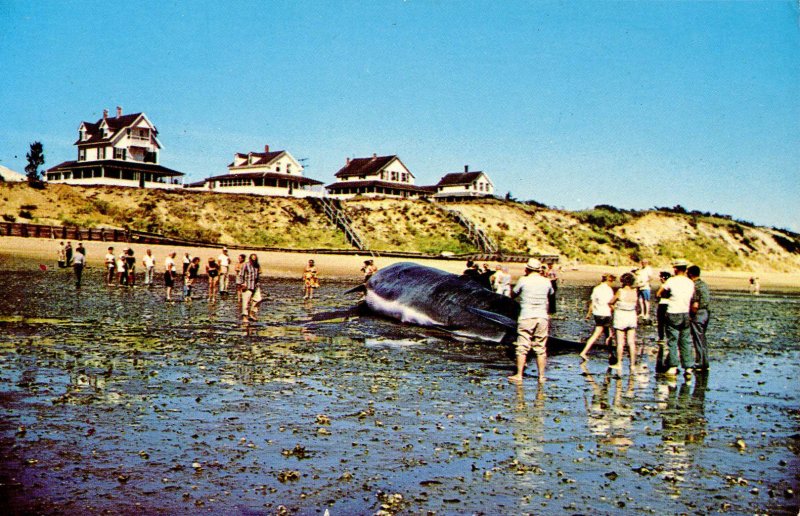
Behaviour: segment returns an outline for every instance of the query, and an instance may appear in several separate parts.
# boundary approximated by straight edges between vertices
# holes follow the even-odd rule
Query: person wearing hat
[[[673,261],[674,275],[667,280],[659,289],[656,295],[660,298],[667,297],[667,317],[666,332],[668,352],[669,352],[666,375],[675,377],[679,363],[678,353],[680,353],[680,364],[683,368],[686,376],[692,376],[694,361],[690,335],[690,307],[695,288],[693,281],[687,277],[687,271],[688,263],[682,259]]]
[[[602,275],[600,283],[592,289],[586,320],[593,316],[595,324],[594,331],[587,341],[584,349],[580,352],[580,356],[583,361],[587,360],[589,351],[601,334],[606,333],[605,343],[608,343],[611,339],[612,316],[610,303],[614,296],[613,284],[616,279],[615,274],[607,273]]]
[[[701,270],[697,265],[692,265],[687,270],[687,277],[694,282],[695,288],[691,306],[690,327],[690,331],[695,351],[695,369],[706,371],[709,365],[708,358],[706,333],[710,318],[710,303],[711,297],[708,285],[700,278]]]
[[[512,291],[512,296],[518,298],[521,309],[518,320],[516,347],[516,374],[508,377],[509,381],[517,383],[522,382],[524,370],[526,364],[528,352],[532,349],[536,356],[539,383],[545,383],[546,353],[546,343],[549,332],[548,298],[553,292],[551,282],[545,275],[546,269],[539,260],[531,257],[526,264],[524,275],[518,281]]]

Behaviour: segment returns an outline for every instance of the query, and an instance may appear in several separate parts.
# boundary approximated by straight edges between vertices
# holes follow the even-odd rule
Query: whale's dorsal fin
[[[472,313],[480,316],[488,320],[512,330],[516,330],[517,326],[516,320],[501,314],[473,307],[467,307],[468,311]]]

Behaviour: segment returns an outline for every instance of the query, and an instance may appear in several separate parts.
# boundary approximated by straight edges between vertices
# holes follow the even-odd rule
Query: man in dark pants
[[[706,333],[710,317],[710,291],[707,284],[700,277],[700,267],[693,265],[687,269],[687,276],[694,282],[695,288],[692,300],[690,322],[690,331],[695,350],[695,364],[694,369],[699,370],[707,370],[709,366]]]
[[[76,252],[73,257],[72,267],[74,271],[76,282],[76,288],[81,288],[82,274],[86,260],[85,258],[85,254],[80,252]]]

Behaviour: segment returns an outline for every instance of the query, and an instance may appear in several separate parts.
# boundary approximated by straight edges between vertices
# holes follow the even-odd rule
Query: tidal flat
[[[583,366],[575,353],[551,354],[546,384],[539,386],[531,375],[521,387],[506,382],[512,362],[500,346],[455,341],[444,335],[373,317],[334,316],[355,304],[356,296],[343,294],[355,281],[324,282],[314,301],[303,302],[300,281],[265,277],[261,284],[267,297],[258,323],[242,327],[233,294],[208,304],[202,279],[191,302],[166,303],[160,277],[155,288],[104,287],[97,267],[85,272],[83,288],[76,292],[70,270],[39,270],[33,262],[4,260],[0,272],[0,503],[11,514],[198,514],[376,514],[680,514],[797,514],[800,503],[800,295],[775,292],[759,296],[714,290],[709,334],[711,369],[708,374],[668,381],[654,375],[655,325],[640,326],[642,372],[613,374],[602,348]],[[584,340],[593,328],[584,318],[588,287],[566,284],[559,289],[559,310],[551,334]],[[331,312],[329,320],[308,322],[313,315]]]

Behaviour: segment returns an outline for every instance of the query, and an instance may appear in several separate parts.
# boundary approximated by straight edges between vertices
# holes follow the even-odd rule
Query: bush
[[[31,219],[33,218],[33,214],[30,211],[22,209],[19,212],[19,216],[20,218]]]
[[[14,222],[16,221],[16,217],[14,215],[4,214],[3,214],[2,218],[3,216],[4,221],[9,222]]]

